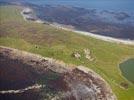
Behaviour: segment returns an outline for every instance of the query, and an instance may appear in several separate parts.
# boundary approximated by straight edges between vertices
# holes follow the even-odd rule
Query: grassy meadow
[[[82,65],[92,69],[100,75],[108,82],[116,96],[117,96],[118,100],[134,100],[134,84],[128,81],[122,76],[119,68],[119,64],[126,59],[130,58],[134,58],[134,46],[112,43],[106,42],[99,40],[86,36],[71,32],[72,31],[67,31],[55,28],[45,24],[41,24],[24,20],[20,13],[21,9],[21,7],[15,6],[0,6],[0,45],[19,49],[34,53],[39,54],[46,57],[50,57],[56,59],[61,60],[68,64],[78,65]],[[93,61],[89,61],[89,60],[85,58],[83,49],[89,49],[91,52],[91,54],[94,59]],[[74,52],[78,52],[81,54],[81,58],[79,59],[74,58],[72,55]],[[120,84],[124,82],[128,84],[128,89],[124,89]]]

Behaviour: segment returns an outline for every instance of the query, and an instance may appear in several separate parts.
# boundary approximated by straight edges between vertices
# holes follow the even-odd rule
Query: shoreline
[[[121,44],[119,43],[130,45],[134,45],[134,40],[125,40],[111,37],[107,36],[100,35],[89,32],[76,30],[74,29],[69,29],[65,27],[63,27],[59,24],[55,25],[57,24],[51,24],[51,26],[62,29],[68,31],[70,31],[80,34],[92,37],[96,39],[97,39],[109,42],[116,43]]]
[[[23,6],[22,10],[23,9],[21,12],[21,14],[23,17],[25,21],[29,21],[29,20],[34,22],[37,23],[44,24],[48,24],[53,27],[55,28],[64,30],[74,32],[78,34],[80,34],[92,37],[93,38],[108,42],[120,44],[133,45],[134,47],[134,40],[128,40],[115,38],[113,37],[100,35],[89,32],[77,30],[73,28],[62,27],[64,26],[61,24],[55,23],[50,23],[46,21],[41,20],[36,17],[36,18],[32,16],[31,17],[32,13],[33,10],[32,9],[27,7],[28,8],[24,8]],[[67,25],[63,25],[65,26],[67,26]],[[25,13],[27,14],[24,14]]]

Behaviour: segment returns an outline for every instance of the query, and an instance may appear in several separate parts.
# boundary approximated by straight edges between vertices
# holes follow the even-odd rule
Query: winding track
[[[43,85],[36,84],[31,86],[30,86],[23,89],[13,90],[8,90],[0,91],[0,94],[14,94],[23,93],[29,90],[35,89],[39,89],[45,86]]]

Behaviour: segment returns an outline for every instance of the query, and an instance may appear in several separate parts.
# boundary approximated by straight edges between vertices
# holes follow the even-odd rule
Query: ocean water
[[[74,6],[84,8],[94,9],[107,10],[121,11],[134,12],[134,0],[17,0],[21,2],[26,2],[38,5],[61,5]]]
[[[104,10],[108,10],[121,11],[134,12],[134,0],[0,0],[1,1],[17,2],[29,3],[37,5],[61,5],[72,6],[84,8],[95,9]]]

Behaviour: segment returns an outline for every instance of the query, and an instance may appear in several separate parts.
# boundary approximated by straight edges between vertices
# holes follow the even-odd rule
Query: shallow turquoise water
[[[133,83],[134,83],[134,58],[130,59],[128,59],[128,60],[123,62],[123,63],[120,64],[120,69],[122,73],[123,76],[127,79]]]

